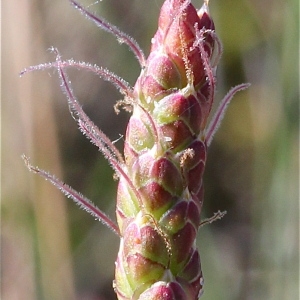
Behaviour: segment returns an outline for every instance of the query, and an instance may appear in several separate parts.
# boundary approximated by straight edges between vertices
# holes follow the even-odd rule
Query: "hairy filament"
[[[78,205],[83,209],[89,213],[104,224],[114,232],[118,235],[121,235],[117,224],[113,221],[104,213],[88,199],[78,192],[63,182],[58,179],[54,176],[43,170],[33,166],[30,163],[29,158],[24,155],[22,155],[23,160],[30,171],[39,175],[49,181],[57,188],[66,196],[74,201]]]
[[[141,67],[144,67],[146,62],[145,56],[142,50],[136,41],[125,33],[120,30],[115,26],[109,23],[104,19],[97,16],[86,9],[76,1],[74,0],[70,0],[70,1],[75,8],[79,10],[82,14],[94,22],[97,26],[110,33],[114,35],[120,43],[124,43],[128,45],[130,49],[135,55],[140,63]]]
[[[79,119],[77,121],[81,120],[81,124],[82,123],[86,124],[86,127],[91,128],[94,133],[93,135],[89,135],[90,131],[84,132],[106,157],[108,160],[117,158],[117,164],[123,164],[124,162],[123,158],[120,152],[106,135],[93,123],[85,113],[75,97],[66,74],[64,73],[63,68],[60,64],[61,60],[60,55],[56,49],[57,54],[56,63],[57,61],[59,75],[62,83],[61,87],[67,96],[70,107],[70,110],[74,118],[73,112],[75,112]]]
[[[105,68],[104,68],[84,62],[78,62],[72,59],[69,60],[56,62],[46,63],[28,67],[20,72],[20,76],[22,76],[29,72],[55,68],[57,69],[59,65],[65,68],[70,67],[74,67],[92,72],[99,76],[103,79],[114,84],[119,91],[127,97],[132,98],[132,92],[133,92],[132,88],[128,82],[116,75],[112,72]],[[54,51],[57,53],[57,49],[51,49]]]
[[[223,218],[227,213],[227,211],[222,211],[224,212],[219,211],[215,213],[213,213],[215,214],[211,217],[204,220],[200,223],[199,227],[201,227],[205,225],[210,224],[214,222]]]
[[[75,112],[78,117],[77,121],[80,129],[91,141],[94,145],[95,144],[109,162],[115,171],[126,180],[129,185],[132,189],[140,203],[142,203],[141,197],[128,176],[122,166],[124,166],[124,161],[121,154],[108,137],[91,121],[82,109],[74,95],[67,76],[60,65],[60,61],[61,57],[57,51],[57,56],[58,70],[61,81],[62,82],[61,87],[63,91],[66,95],[68,99],[69,104],[71,113]]]
[[[140,205],[142,202],[142,200],[140,195],[134,186],[132,182],[125,171],[120,164],[114,157],[110,156],[110,154],[106,147],[103,146],[103,149],[100,149],[101,151],[109,162],[114,170],[116,171],[119,176],[124,178],[129,185],[139,201]],[[79,127],[83,134],[87,136],[91,141],[94,144],[99,148],[98,144],[95,143],[95,140],[98,140],[96,135],[95,134],[94,127],[92,127],[88,125],[80,119],[78,121]]]
[[[69,81],[66,75],[63,70],[59,65],[58,69],[60,77],[62,83],[61,87],[63,91],[66,95],[68,99],[71,109],[71,113],[75,112],[79,119],[77,120],[80,130],[90,139],[92,143],[96,145],[106,158],[109,162],[118,175],[124,178],[134,193],[138,200],[142,207],[142,199],[140,193],[136,189],[134,185],[128,176],[123,168],[125,165],[122,157],[122,161],[116,159],[117,154],[121,159],[121,155],[117,149],[111,141],[87,116],[73,94]]]
[[[205,134],[208,147],[211,143],[214,135],[218,129],[225,114],[227,108],[234,95],[239,91],[241,91],[247,89],[251,84],[247,83],[245,84],[241,84],[236,86],[231,89],[223,99],[219,105],[217,109],[215,114],[209,124]]]
[[[212,103],[214,99],[215,85],[216,81],[215,76],[214,76],[212,67],[211,67],[209,58],[207,53],[204,48],[204,41],[203,43],[204,37],[204,33],[208,33],[212,32],[204,29],[201,29],[199,32],[200,36],[197,40],[199,50],[201,54],[203,64],[205,73],[207,77],[207,81],[210,88],[209,89],[209,93],[207,98],[208,102]],[[197,29],[196,32],[197,34]]]

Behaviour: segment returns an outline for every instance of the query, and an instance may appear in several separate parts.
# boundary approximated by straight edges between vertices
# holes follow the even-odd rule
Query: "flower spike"
[[[56,68],[60,77],[61,87],[68,99],[70,111],[83,134],[99,148],[119,177],[116,206],[117,225],[85,197],[46,172],[31,165],[25,156],[25,162],[30,170],[44,177],[91,214],[99,219],[120,236],[120,244],[115,266],[115,278],[113,286],[119,300],[180,300],[198,300],[202,294],[204,282],[199,251],[196,246],[196,240],[199,228],[223,217],[226,212],[217,212],[211,218],[201,221],[201,213],[204,195],[203,178],[207,157],[207,150],[231,100],[235,93],[247,88],[250,84],[242,84],[231,89],[221,102],[216,112],[208,124],[215,95],[216,79],[216,70],[222,51],[222,45],[216,33],[214,23],[209,13],[207,0],[199,10],[195,9],[190,0],[165,0],[160,12],[158,28],[152,40],[151,50],[147,60],[136,42],[118,29],[90,12],[74,0],[70,0],[73,6],[103,29],[115,35],[118,40],[127,44],[137,57],[142,67],[141,72],[133,88],[124,80],[107,70],[91,64],[69,60],[63,61],[56,49],[56,62],[36,66],[25,69],[21,74],[40,69]],[[107,136],[90,120],[75,97],[69,80],[65,71],[66,67],[75,67],[91,71],[114,84],[126,97],[119,105],[131,105],[132,113],[126,131],[124,147],[124,158]]]

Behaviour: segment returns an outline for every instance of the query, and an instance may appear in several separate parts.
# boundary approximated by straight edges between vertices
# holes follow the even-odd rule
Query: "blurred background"
[[[111,231],[63,196],[50,183],[27,171],[21,158],[23,153],[30,157],[33,164],[49,171],[88,197],[99,207],[114,218],[117,182],[112,179],[113,173],[108,164],[96,148],[81,134],[69,113],[66,99],[60,89],[56,70],[41,71],[19,78],[18,74],[25,67],[55,60],[54,54],[47,50],[52,46],[58,47],[64,59],[72,58],[107,67],[133,85],[140,72],[139,64],[126,45],[119,45],[112,35],[102,31],[84,17],[65,0],[11,0],[2,2],[2,165],[1,292],[3,300],[58,300],[62,299],[107,300],[116,299],[112,286],[114,266],[119,240]],[[203,300],[299,299],[299,53],[299,4],[297,0],[278,1],[242,0],[214,1],[210,2],[210,11],[215,21],[217,32],[223,42],[224,52],[219,66],[216,99],[217,104],[232,86],[245,82],[251,82],[251,88],[236,95],[210,148],[205,177],[205,197],[203,218],[212,216],[217,210],[227,210],[227,215],[221,220],[200,229],[198,239],[205,281]],[[112,107],[122,97],[112,85],[85,71],[70,69],[68,73],[77,97],[92,120],[114,141],[124,134],[129,114],[122,111],[117,117]],[[81,2],[135,38],[148,56],[151,38],[156,31],[158,14],[163,1],[135,0],[111,0],[93,1],[81,0]],[[199,8],[202,1],[196,0],[192,3]],[[123,146],[122,138],[116,144],[121,150]]]

